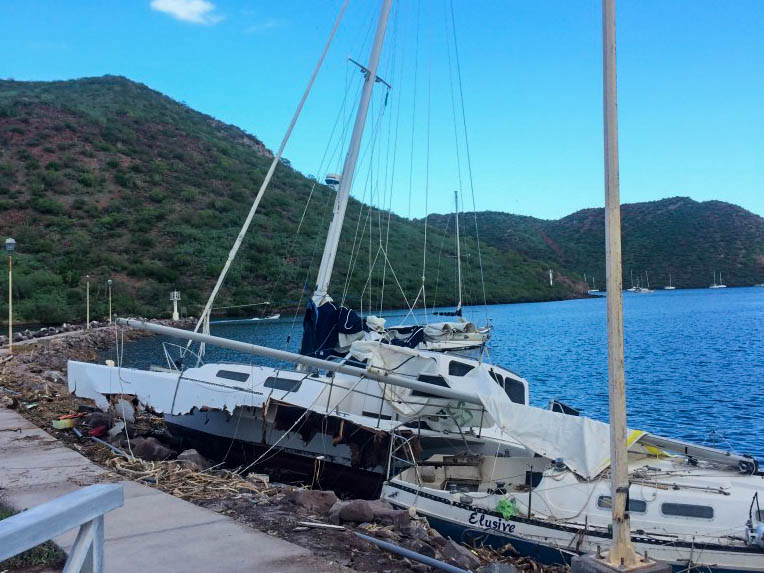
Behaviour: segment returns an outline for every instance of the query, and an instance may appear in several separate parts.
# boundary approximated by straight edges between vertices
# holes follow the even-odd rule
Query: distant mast
[[[552,287],[553,285],[553,272],[551,268],[549,270],[549,286]]]
[[[459,223],[459,212],[458,191],[454,190],[455,202],[455,210],[456,232],[457,260],[458,298],[458,303],[456,311],[457,316],[461,316],[462,302],[462,282],[461,269],[460,246]]]

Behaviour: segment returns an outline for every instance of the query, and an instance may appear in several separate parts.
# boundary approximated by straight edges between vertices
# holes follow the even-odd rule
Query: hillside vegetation
[[[169,292],[179,288],[186,314],[198,314],[222,266],[273,156],[256,137],[195,111],[147,87],[123,78],[109,76],[61,82],[28,82],[0,81],[0,224],[3,236],[13,236],[19,244],[14,267],[14,313],[17,321],[57,322],[84,318],[85,312],[85,280],[90,275],[92,317],[107,314],[106,279],[113,279],[114,311],[120,314],[165,315],[170,311]],[[232,306],[271,301],[271,307],[228,309],[227,313],[251,314],[299,308],[304,285],[314,282],[334,199],[333,190],[317,185],[299,235],[297,228],[314,182],[281,163],[216,304]],[[369,282],[369,235],[377,237],[388,213],[369,215],[369,209],[351,200],[335,268],[332,293],[339,296],[345,290],[352,307],[367,306],[405,307],[404,294],[413,303],[421,283],[424,224],[391,215],[388,255],[396,276],[387,268],[383,292],[381,255]],[[486,246],[483,252],[487,302],[546,300],[576,296],[585,286],[563,277],[552,289],[545,282],[545,265],[514,251]],[[454,304],[455,247],[453,239],[430,229],[427,246],[428,304]],[[463,247],[466,303],[482,303],[475,241],[465,236]],[[357,258],[347,287],[345,283],[355,236],[365,246]],[[0,273],[0,289],[7,290],[7,273]],[[0,306],[0,317],[7,317],[7,307]]]
[[[118,76],[57,82],[0,81],[0,234],[16,238],[18,249],[14,259],[14,314],[18,322],[55,322],[81,320],[85,314],[85,280],[90,277],[92,318],[107,315],[106,280],[113,279],[113,309],[120,315],[166,316],[170,312],[169,291],[179,289],[185,314],[198,315],[216,279],[272,159],[272,153],[253,135],[197,112],[145,86]],[[298,311],[304,303],[303,290],[315,280],[335,193],[281,163],[217,301],[221,315],[249,315]],[[662,284],[670,271],[677,286],[706,286],[713,270],[721,271],[727,285],[762,283],[762,219],[731,204],[678,199],[624,206],[624,271],[650,271],[651,283]],[[580,296],[586,291],[582,273],[604,278],[603,210],[589,209],[554,222],[493,212],[478,213],[486,296],[488,303],[551,300]],[[402,307],[414,302],[421,285],[425,222],[377,212],[351,199],[330,292],[355,308]],[[426,268],[427,304],[453,305],[456,294],[453,215],[433,215],[428,219]],[[483,302],[473,214],[464,214],[462,254],[466,305]],[[390,216],[389,268],[385,269],[377,245]],[[0,271],[0,290],[7,293],[7,274]],[[548,268],[555,269],[555,286],[548,286]],[[3,295],[0,317],[8,316]],[[242,306],[268,301],[270,306]]]
[[[675,197],[658,201],[623,205],[621,209],[622,219],[622,256],[625,288],[640,277],[642,286],[646,283],[645,275],[647,271],[651,286],[662,287],[669,284],[669,273],[674,286],[681,288],[702,288],[712,284],[714,273],[721,273],[723,281],[730,286],[747,286],[764,282],[764,219],[737,206],[719,201],[697,202],[687,197]],[[558,220],[545,220],[496,212],[478,213],[481,240],[501,250],[512,250],[532,259],[548,261],[551,266],[558,266],[577,271],[580,279],[585,272],[590,283],[593,274],[598,288],[605,288],[605,261],[604,240],[605,226],[603,209],[585,209]],[[441,226],[447,225],[448,216],[434,216],[430,221]]]

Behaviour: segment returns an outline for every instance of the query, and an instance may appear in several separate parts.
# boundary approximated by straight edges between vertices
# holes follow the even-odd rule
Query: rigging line
[[[404,290],[403,289],[393,267],[388,258],[386,250],[382,250],[384,255],[386,264],[390,266],[390,269],[392,274],[399,289],[400,290],[406,304],[409,309],[409,313],[413,313],[413,309],[409,303]]]
[[[432,33],[431,28],[428,28],[428,42],[429,46],[428,55],[428,81],[427,104],[427,119],[425,175],[425,207],[424,230],[423,252],[422,275],[422,298],[424,313],[424,323],[429,325],[426,300],[426,284],[427,238],[429,207],[430,160],[431,122],[432,100]]]
[[[439,281],[440,269],[441,265],[442,253],[445,242],[450,224],[450,218],[448,218],[445,230],[443,231],[443,235],[439,251],[438,262],[435,285],[435,294],[434,298],[432,302],[432,309],[436,308],[436,304],[440,282]]]
[[[459,140],[459,136],[457,124],[457,117],[455,95],[454,90],[453,67],[450,42],[448,38],[448,22],[446,12],[444,12],[444,22],[447,58],[449,77],[449,89],[451,104],[453,128],[454,128],[454,136],[456,159],[456,167],[459,193],[461,194],[463,185],[462,180],[461,158]]]
[[[487,304],[483,266],[479,235],[476,203],[471,162],[471,158],[468,135],[465,108],[463,86],[456,30],[455,26],[454,7],[453,0],[450,0],[451,26],[453,34],[456,65],[461,107],[465,145],[467,163],[475,226],[477,248],[483,299],[484,318],[486,322],[488,321],[487,310]]]
[[[392,190],[395,180],[395,171],[397,155],[398,138],[401,112],[402,89],[406,58],[406,52],[405,48],[402,52],[401,62],[397,86],[397,103],[396,114],[395,126],[393,144],[393,151],[392,164],[390,170],[390,183],[387,204],[387,217],[384,248],[387,249],[389,245],[390,224],[392,212]],[[380,302],[380,314],[382,314],[384,299],[384,291],[387,267],[386,264],[383,268]],[[388,153],[389,151],[389,144],[392,133],[390,133],[388,139]],[[405,35],[408,28],[404,26],[403,31]],[[404,46],[407,45],[407,37],[403,42]],[[389,124],[391,129],[393,124],[392,119]]]
[[[343,99],[335,119],[320,161],[316,172],[319,178],[323,172],[324,166],[331,163],[331,158],[327,162],[327,157],[334,137],[341,119],[344,117],[344,109],[348,98],[349,88],[349,81],[346,76],[345,88],[343,94]],[[291,258],[296,248],[297,238],[299,235],[315,190],[318,182],[314,182],[304,208],[298,227],[293,236],[291,245],[287,253],[286,261]],[[281,271],[276,281],[271,290],[270,300],[272,300],[276,290],[281,283],[284,276],[290,269],[282,259]],[[356,91],[356,95],[354,99],[358,97],[360,86]],[[347,120],[343,125],[343,129],[347,129]],[[324,216],[324,221],[326,218],[326,210]]]
[[[209,332],[209,315],[213,304],[232,262],[236,255],[254,217],[256,211],[280,160],[283,152],[294,128],[321,67],[350,0],[344,0],[343,4],[333,26],[328,39],[293,116],[278,150],[273,159],[245,221],[233,246],[204,309],[193,331],[197,333],[203,324],[205,333]],[[186,347],[190,347],[191,340]],[[202,354],[204,348],[202,344]]]
[[[367,287],[371,281],[373,268],[375,268],[377,260],[378,259],[380,250],[382,250],[381,244],[378,248],[372,264],[363,287],[361,294],[361,300],[365,293]]]
[[[413,183],[413,164],[415,136],[416,114],[416,103],[418,72],[419,48],[419,35],[421,4],[421,0],[418,0],[417,6],[416,29],[416,40],[414,64],[413,96],[412,113],[411,138],[411,154],[409,174],[408,205],[407,218],[411,219],[411,202]]]
[[[345,279],[341,304],[344,305],[350,285],[353,270],[360,254],[361,244],[364,237],[366,225],[369,215],[367,211],[367,220],[364,224],[363,230],[359,239],[358,231],[365,207],[361,201],[353,244],[351,251],[351,257]],[[365,148],[373,158],[373,149],[379,133],[379,128],[386,106],[382,106],[376,119],[371,140]],[[366,197],[367,190],[371,196],[372,191],[370,191],[372,174],[372,170],[369,169],[367,175],[362,202]],[[358,244],[357,253],[356,250],[356,244]],[[353,252],[356,252],[354,258]],[[370,156],[370,164],[372,160]]]
[[[448,19],[447,14],[444,10],[444,26],[449,77],[449,90],[451,103],[452,117],[456,158],[456,167],[458,184],[457,201],[455,206],[457,254],[456,268],[457,306],[460,310],[462,302],[461,294],[462,288],[462,283],[460,273],[459,274],[461,264],[460,255],[460,237],[458,232],[460,195],[463,189],[461,159],[459,136],[457,122],[456,100],[455,99],[453,73],[453,65],[451,55],[451,48],[448,36]]]
[[[346,302],[350,288],[350,283],[355,271],[356,266],[360,258],[363,239],[365,236],[367,227],[370,223],[370,219],[371,209],[367,209],[363,227],[361,228],[360,237],[357,241],[358,248],[356,250],[356,241],[354,237],[353,247],[351,250],[351,256],[345,280],[341,302],[342,306]],[[360,226],[360,221],[365,210],[362,207],[359,212],[359,219],[357,223],[356,238],[358,235],[358,229]],[[363,301],[361,296],[361,307]]]

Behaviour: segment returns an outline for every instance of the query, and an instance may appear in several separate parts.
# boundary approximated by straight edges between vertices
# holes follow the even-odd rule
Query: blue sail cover
[[[364,330],[364,323],[360,316],[352,310],[343,306],[338,306],[332,302],[326,302],[317,308],[312,299],[308,299],[303,325],[303,336],[301,345],[300,354],[325,359],[333,355],[340,355],[335,349],[339,346],[339,334],[355,334]]]

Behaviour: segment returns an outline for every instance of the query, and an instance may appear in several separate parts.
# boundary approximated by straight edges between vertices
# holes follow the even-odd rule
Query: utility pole
[[[107,282],[108,288],[108,296],[109,322],[110,327],[112,324],[112,280],[108,278]]]
[[[12,238],[7,238],[5,244],[9,259],[9,274],[8,297],[8,344],[9,354],[13,354],[13,341],[12,324],[13,320],[12,305],[12,270],[13,266],[12,261],[12,255],[16,245],[16,241]]]
[[[86,275],[86,330],[90,328],[90,307],[89,286],[89,275]]]

